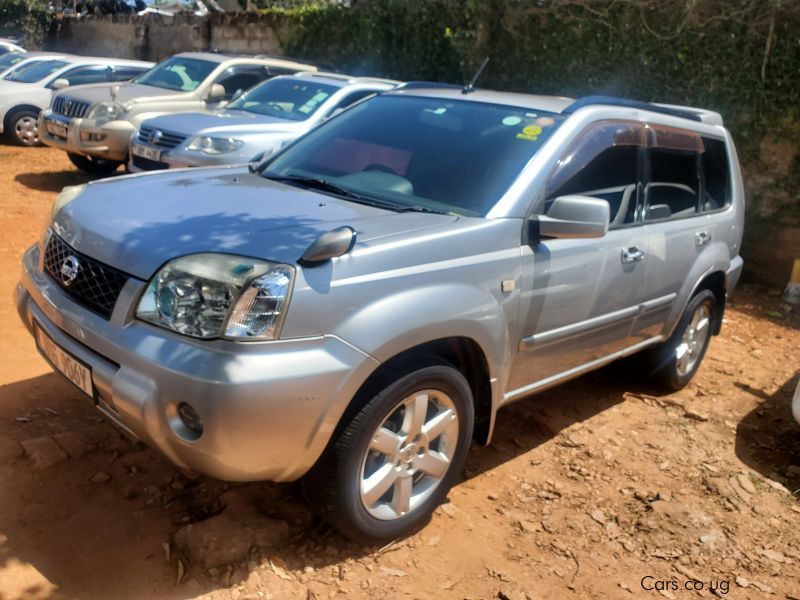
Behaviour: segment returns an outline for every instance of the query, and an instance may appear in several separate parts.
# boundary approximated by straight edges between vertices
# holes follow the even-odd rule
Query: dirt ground
[[[336,534],[307,510],[297,485],[230,485],[204,478],[188,480],[155,452],[127,440],[101,418],[75,388],[50,371],[18,319],[11,300],[21,254],[42,232],[52,200],[62,186],[84,181],[59,151],[0,147],[0,328],[0,600],[79,599],[438,598],[683,598],[715,596],[737,598],[800,598],[800,503],[794,491],[800,489],[800,427],[791,418],[790,401],[800,373],[800,317],[780,313],[780,291],[741,286],[728,309],[722,337],[715,338],[702,368],[690,387],[672,396],[653,396],[619,365],[518,403],[501,412],[491,447],[473,447],[463,479],[426,528],[409,538],[381,548],[358,547]]]

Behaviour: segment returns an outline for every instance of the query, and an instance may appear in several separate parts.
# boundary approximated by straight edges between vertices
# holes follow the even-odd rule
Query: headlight
[[[51,211],[51,220],[54,219],[58,212],[65,206],[81,194],[85,189],[87,185],[83,184],[81,185],[71,186],[67,186],[63,188],[61,193],[57,196],[53,203]]]
[[[125,110],[124,107],[114,102],[105,101],[97,104],[88,112],[86,119],[93,120],[99,125],[118,119]]]
[[[292,266],[230,255],[206,253],[187,256],[170,261],[151,279],[135,313],[139,319],[189,336],[208,339],[220,337],[251,340],[269,340],[277,337],[290,294],[295,271]]]
[[[227,154],[235,151],[243,147],[244,141],[232,138],[220,138],[205,136],[198,136],[191,139],[187,146],[187,151],[196,151],[205,153],[211,155]]]

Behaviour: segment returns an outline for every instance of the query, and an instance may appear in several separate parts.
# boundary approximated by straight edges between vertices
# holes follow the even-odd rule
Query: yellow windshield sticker
[[[522,129],[522,132],[517,134],[515,138],[519,139],[531,141],[537,141],[539,136],[542,132],[542,128],[537,125],[528,125]]]

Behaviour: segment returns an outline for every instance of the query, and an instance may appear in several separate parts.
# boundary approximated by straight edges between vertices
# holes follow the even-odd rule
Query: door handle
[[[644,258],[644,253],[635,246],[631,246],[622,249],[621,256],[621,262],[624,264],[628,264],[640,261]]]
[[[705,231],[700,231],[695,234],[695,242],[696,246],[703,246],[711,240],[711,236],[709,232]]]

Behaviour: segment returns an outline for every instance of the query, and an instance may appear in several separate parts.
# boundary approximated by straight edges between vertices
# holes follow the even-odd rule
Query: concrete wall
[[[215,49],[230,52],[282,54],[280,42],[271,24],[256,14],[215,14],[208,17],[196,17],[192,15],[180,15],[173,17],[150,15],[144,17],[132,16],[94,17],[79,20],[67,19],[61,22],[58,33],[49,41],[48,49],[88,55],[112,56],[156,61],[177,52]]]

